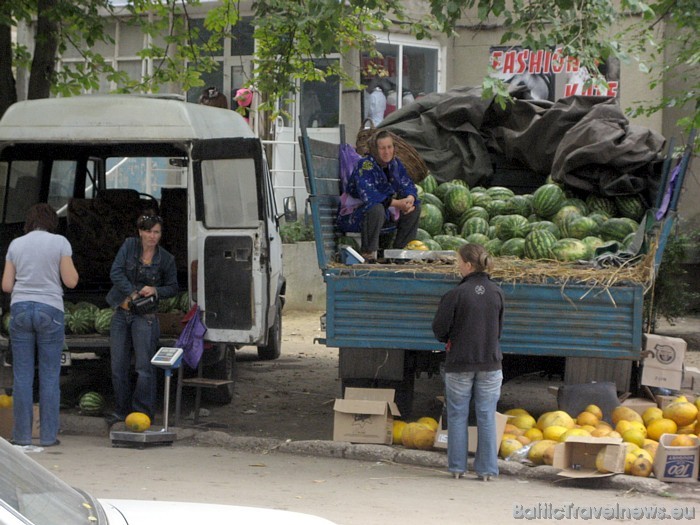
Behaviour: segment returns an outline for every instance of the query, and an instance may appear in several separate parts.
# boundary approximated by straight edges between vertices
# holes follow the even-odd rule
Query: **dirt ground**
[[[314,342],[315,338],[324,337],[319,327],[320,312],[288,311],[283,318],[283,343],[282,356],[276,361],[258,361],[255,348],[243,348],[237,352],[237,378],[234,402],[223,407],[203,403],[208,415],[200,418],[200,424],[205,427],[221,429],[234,435],[278,438],[296,440],[332,438],[334,399],[340,395],[341,383],[337,376],[338,350]],[[504,384],[498,409],[502,411],[517,407],[525,408],[534,415],[557,408],[556,397],[548,391],[548,386],[559,386],[564,383],[560,377],[545,377],[536,373],[519,377]],[[412,420],[424,416],[439,417],[442,407],[435,397],[442,394],[442,382],[439,376],[428,377],[424,375],[417,379]],[[687,365],[700,366],[700,351],[689,351],[686,360]],[[670,330],[675,336],[679,332],[695,330],[694,326],[681,325]],[[183,414],[193,416],[191,399],[184,408]],[[699,350],[696,339],[687,336],[693,350]],[[185,421],[185,425],[192,425],[192,419]]]

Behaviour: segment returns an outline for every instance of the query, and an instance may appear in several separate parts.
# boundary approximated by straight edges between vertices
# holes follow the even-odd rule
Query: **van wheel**
[[[265,346],[258,346],[258,358],[261,360],[274,360],[280,357],[281,353],[282,323],[282,305],[279,297],[276,304],[276,318],[272,327],[270,327],[268,334],[268,344]]]
[[[234,395],[236,360],[234,347],[230,345],[225,345],[222,359],[216,363],[206,367],[204,371],[204,377],[231,381],[230,383],[222,386],[202,390],[203,399],[215,404],[225,405],[231,403]]]

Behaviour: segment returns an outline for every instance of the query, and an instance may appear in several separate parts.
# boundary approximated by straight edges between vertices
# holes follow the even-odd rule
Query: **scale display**
[[[161,347],[153,357],[151,360],[152,365],[163,368],[173,368],[177,365],[183,353],[183,349],[175,347]]]

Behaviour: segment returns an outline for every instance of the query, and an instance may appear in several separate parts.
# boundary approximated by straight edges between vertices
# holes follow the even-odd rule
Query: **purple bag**
[[[182,348],[184,353],[183,358],[184,362],[192,369],[196,369],[201,358],[204,348],[204,344],[203,337],[207,330],[207,328],[202,321],[201,318],[198,305],[195,304],[185,316],[183,320],[187,319],[187,323],[182,332],[175,343],[175,347]]]
[[[341,144],[339,148],[340,172],[340,176],[342,192],[340,198],[340,207],[339,216],[349,215],[363,203],[361,200],[353,197],[346,192],[347,183],[357,162],[362,158],[350,144]]]

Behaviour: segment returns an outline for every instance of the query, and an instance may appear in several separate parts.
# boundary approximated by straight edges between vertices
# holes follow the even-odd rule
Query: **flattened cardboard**
[[[557,475],[570,478],[590,478],[607,477],[619,473],[624,473],[626,446],[622,444],[622,438],[571,436],[564,442],[556,445],[553,461],[553,466],[563,470]],[[605,448],[604,466],[610,473],[599,472],[596,467],[596,458],[601,448]]]
[[[687,346],[686,340],[653,334],[645,334],[645,350],[648,354],[643,361],[643,368],[641,380],[642,385],[666,388],[677,390],[681,388],[683,376],[683,363]]]
[[[670,444],[678,434],[663,434],[660,438],[653,465],[653,472],[656,478],[664,482],[698,482],[698,477],[700,458],[700,440],[697,436],[689,435],[694,440],[695,445],[691,447],[685,447],[671,446]]]
[[[643,398],[634,397],[625,399],[621,404],[621,405],[632,409],[640,415],[642,415],[649,408],[657,407],[656,401]]]
[[[657,395],[655,396],[658,407],[662,409],[662,410],[675,401],[679,396],[677,395]],[[684,392],[683,396],[684,395],[689,402],[694,403],[695,399],[695,396],[691,394],[685,394]]]
[[[6,408],[0,408],[0,437],[1,437],[7,440],[12,440],[13,422],[13,410],[10,406]]]
[[[400,412],[394,401],[395,391],[390,389],[345,388],[345,398],[335,400],[334,409],[334,427],[333,440],[338,441],[345,441],[356,443],[391,444],[393,433],[393,422],[394,416],[399,416]]]

